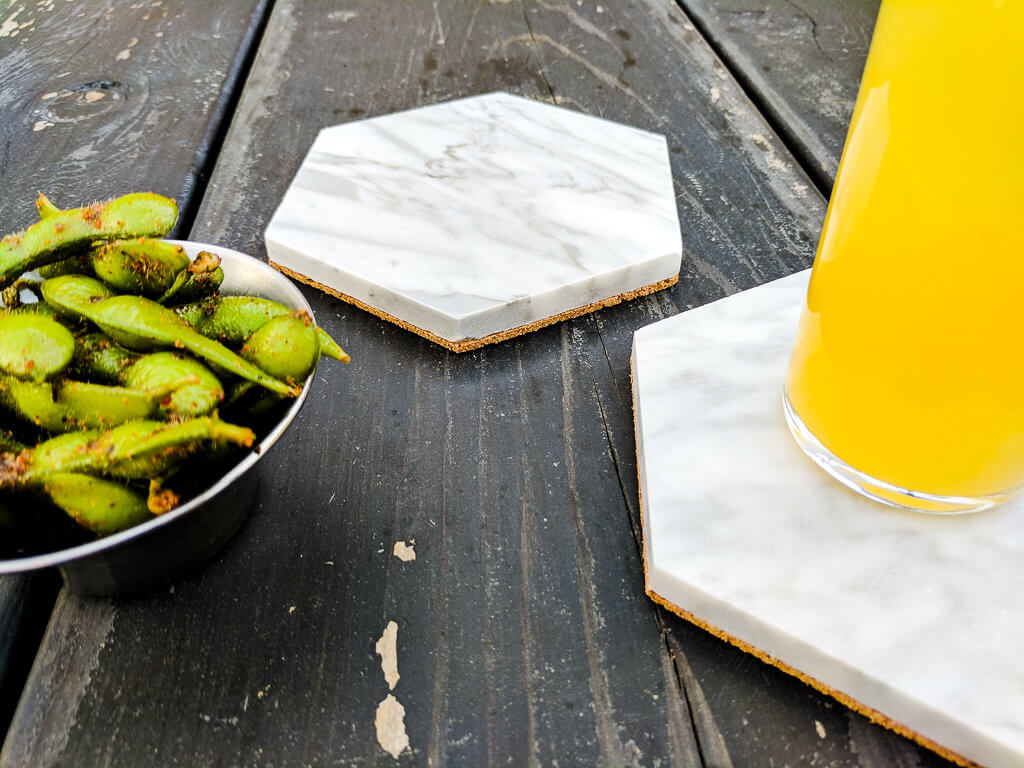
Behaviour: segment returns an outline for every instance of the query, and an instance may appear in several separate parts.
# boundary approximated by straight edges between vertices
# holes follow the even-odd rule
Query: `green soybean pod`
[[[89,253],[92,270],[99,279],[119,291],[158,296],[168,290],[175,280],[189,265],[189,260],[182,247],[159,239],[143,237],[127,240],[117,240],[95,248]]]
[[[100,536],[107,536],[132,527],[152,518],[145,498],[140,494],[114,481],[87,475],[72,473],[55,473],[47,476],[42,485],[44,491],[53,502],[80,525]]]
[[[153,389],[189,377],[195,381],[178,388],[159,403],[159,410],[162,416],[169,418],[188,418],[205,415],[213,411],[224,400],[225,392],[221,382],[208,367],[193,359],[173,352],[158,352],[142,356],[124,371],[123,380],[126,385],[135,389]]]
[[[68,329],[52,318],[40,313],[10,312],[0,315],[0,371],[21,378],[37,381],[45,380],[62,372],[69,364],[74,353],[74,337]]]
[[[124,378],[125,373],[140,357],[139,353],[130,352],[119,345],[102,332],[92,332],[75,338],[75,349],[72,367],[83,378],[97,379],[110,383],[127,383]]]
[[[241,349],[241,355],[275,378],[294,383],[303,382],[315,367],[319,357],[319,340],[308,312],[302,311],[273,318],[262,325],[250,335]]]
[[[42,220],[22,232],[5,236],[0,243],[0,285],[24,272],[61,260],[75,251],[87,249],[93,242],[144,236],[162,236],[170,231],[178,217],[178,209],[173,199],[150,193],[137,193],[76,209],[61,210],[48,201],[37,203]]]
[[[204,335],[228,343],[241,344],[261,326],[269,320],[279,316],[291,314],[293,310],[277,302],[260,297],[232,295],[218,297],[176,307],[175,311],[191,325]],[[349,357],[327,332],[315,325],[320,344],[320,352],[329,357],[348,363]]]
[[[170,347],[186,349],[224,371],[251,381],[279,394],[296,397],[301,389],[272,377],[219,343],[200,334],[173,311],[154,301],[138,296],[118,295],[102,298],[102,283],[85,277],[65,275],[45,281],[40,288],[45,300],[59,311],[91,320],[102,330],[121,344],[133,349],[146,350]]]
[[[89,430],[59,435],[16,454],[0,454],[0,489],[39,485],[50,475],[63,472],[105,475],[130,479],[154,477],[164,473],[174,462],[205,444],[225,442],[250,447],[256,437],[250,429],[227,423],[215,417],[200,417],[176,423],[168,423],[150,420],[132,421],[105,431]]]
[[[0,402],[19,418],[50,432],[63,432],[76,426],[68,410],[57,403],[54,398],[52,385],[48,382],[23,381],[10,376],[1,376],[0,381]]]
[[[170,286],[158,300],[161,304],[189,302],[216,294],[224,280],[224,272],[220,265],[222,259],[208,251],[200,251],[196,257],[187,267],[178,274]]]
[[[55,399],[58,405],[66,409],[71,421],[83,427],[104,427],[118,425],[132,420],[151,418],[158,412],[162,402],[171,397],[179,389],[196,383],[197,376],[184,376],[174,380],[169,380],[160,385],[145,389],[139,389],[76,381],[63,381],[57,388]]]

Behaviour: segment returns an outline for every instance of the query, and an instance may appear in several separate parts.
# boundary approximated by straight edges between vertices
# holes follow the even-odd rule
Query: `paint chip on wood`
[[[398,758],[404,750],[409,747],[409,740],[404,723],[405,709],[392,694],[388,694],[386,698],[380,702],[376,711],[375,722],[377,739],[380,746],[394,758]]]
[[[393,548],[393,552],[394,556],[405,562],[411,561],[416,559],[416,556],[414,548],[415,540],[411,539],[408,543],[401,541],[396,541]]]
[[[819,721],[815,719],[815,729],[820,739],[826,739],[826,730],[823,724]]]
[[[375,647],[376,652],[381,658],[381,667],[389,689],[393,690],[400,677],[398,670],[397,653],[397,640],[398,624],[393,621],[389,621]]]
[[[131,48],[138,44],[139,40],[137,37],[133,37],[126,47],[119,52],[115,58],[116,61],[121,61],[129,59],[131,55]]]
[[[43,130],[54,125],[54,123],[46,120],[40,120],[35,122],[33,126],[33,131],[36,132]]]

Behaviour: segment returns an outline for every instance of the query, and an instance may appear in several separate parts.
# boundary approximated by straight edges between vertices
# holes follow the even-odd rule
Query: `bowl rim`
[[[216,496],[251,469],[270,449],[290,425],[305,401],[314,377],[310,374],[300,393],[287,411],[264,439],[252,448],[241,461],[201,494],[175,509],[133,527],[109,536],[61,550],[18,558],[0,559],[0,575],[32,571],[73,562],[114,548],[150,533],[190,513]],[[306,310],[315,323],[311,306],[292,281],[260,259],[228,247],[186,240],[166,240],[171,243],[183,246],[187,250],[207,250],[217,255],[248,262],[247,267],[264,272],[278,282],[298,309]]]

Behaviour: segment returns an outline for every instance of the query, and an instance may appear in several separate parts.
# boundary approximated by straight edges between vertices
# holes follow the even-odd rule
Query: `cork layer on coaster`
[[[678,275],[638,289],[612,297],[516,328],[477,339],[470,339],[454,342],[443,339],[423,329],[414,326],[369,305],[355,298],[342,293],[271,261],[271,266],[296,280],[325,292],[341,300],[352,304],[385,320],[443,346],[456,353],[464,352],[502,341],[566,320],[645,295],[670,287],[678,281]]]
[[[265,238],[268,260],[452,349],[467,349],[509,337],[652,289],[680,274],[682,243],[666,137],[556,106],[502,93],[493,93],[325,128],[316,138],[267,227]]]
[[[782,386],[809,275],[806,271],[642,328],[634,337],[632,370],[646,589],[652,599],[685,618],[830,695],[846,705],[962,765],[1013,766],[1024,764],[1024,661],[1018,651],[1023,629],[1018,596],[1024,588],[1024,498],[975,516],[939,517],[895,510],[863,499],[833,480],[802,454],[787,430],[781,402]]]

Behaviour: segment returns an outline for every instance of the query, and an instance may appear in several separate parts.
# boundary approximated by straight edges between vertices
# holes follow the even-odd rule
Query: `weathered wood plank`
[[[748,89],[792,151],[805,165],[823,190],[830,190],[837,168],[880,0],[847,0],[838,3],[825,0],[678,0],[716,47],[737,79]]]
[[[395,763],[377,744],[373,712],[389,692],[373,647],[389,621],[397,622],[399,681],[392,694],[402,703],[411,747],[396,762],[419,765],[709,765],[806,764],[813,746],[787,738],[794,723],[824,723],[830,765],[866,765],[846,742],[842,707],[659,610],[643,597],[627,365],[631,333],[648,322],[808,265],[825,204],[693,28],[669,0],[598,4],[390,0],[373,3],[279,0],[191,236],[262,254],[262,230],[317,130],[331,123],[500,88],[665,132],[669,137],[686,249],[682,281],[671,291],[459,357],[314,291],[306,291],[321,323],[342,339],[355,360],[347,367],[324,363],[308,405],[266,463],[257,510],[232,547],[205,570],[159,596],[109,603],[62,599],[0,763],[42,765],[167,763],[295,766]],[[395,541],[415,541],[416,559],[405,563],[391,554]],[[894,736],[869,728],[875,743],[917,752]],[[751,742],[744,736],[744,717],[770,736]]]
[[[0,232],[11,232],[29,225],[35,217],[34,198],[43,190],[59,204],[78,204],[142,188],[176,196],[188,217],[197,185],[201,183],[238,82],[242,63],[268,10],[266,0],[197,4],[182,0],[145,1],[131,4],[94,0],[49,2],[7,2],[0,5],[0,181]],[[57,579],[50,574],[32,577],[0,577],[0,722],[4,726],[16,703],[22,678],[57,592]]]
[[[0,579],[0,677],[0,732],[5,731],[14,711],[38,645],[48,620],[60,579],[55,573],[40,573],[27,577],[9,577]]]

